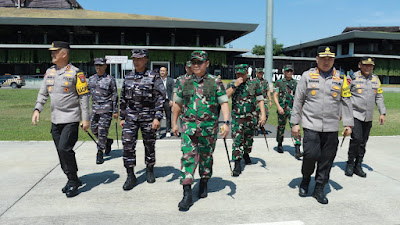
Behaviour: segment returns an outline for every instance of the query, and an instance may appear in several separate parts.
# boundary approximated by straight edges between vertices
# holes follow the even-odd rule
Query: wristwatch
[[[229,126],[230,125],[230,121],[228,120],[223,122],[225,123],[225,124]]]

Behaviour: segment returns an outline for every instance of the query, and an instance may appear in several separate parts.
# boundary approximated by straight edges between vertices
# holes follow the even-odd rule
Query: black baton
[[[263,133],[267,147],[267,148],[269,152],[269,148],[267,140],[265,128],[262,126],[260,126],[261,129]]]

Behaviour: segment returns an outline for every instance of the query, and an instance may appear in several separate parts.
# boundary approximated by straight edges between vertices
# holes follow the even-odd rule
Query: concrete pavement
[[[126,178],[121,156],[122,152],[114,141],[112,153],[101,166],[95,164],[96,149],[94,143],[86,141],[76,151],[80,177],[84,184],[80,189],[80,194],[73,198],[66,198],[60,189],[66,184],[66,178],[60,168],[53,142],[0,142],[0,224],[232,224],[396,224],[400,224],[400,150],[400,137],[370,137],[367,147],[364,168],[368,178],[346,177],[344,171],[348,145],[348,138],[338,152],[331,174],[331,181],[325,188],[329,201],[329,205],[320,205],[313,197],[302,198],[298,196],[298,188],[301,178],[301,161],[294,158],[294,151],[290,138],[285,138],[283,155],[272,149],[276,146],[275,138],[269,138],[270,151],[266,151],[265,142],[262,138],[255,139],[254,148],[251,157],[253,164],[245,167],[240,177],[231,177],[223,141],[219,139],[214,156],[214,176],[209,182],[209,196],[204,199],[194,198],[194,204],[188,212],[179,212],[177,205],[182,197],[182,188],[179,184],[180,158],[180,140],[164,139],[156,142],[156,161],[155,174],[157,179],[154,184],[149,184],[145,181],[144,148],[142,142],[138,141],[137,148],[138,164],[135,171],[139,181],[137,186],[130,191],[123,191],[122,186]],[[196,172],[196,182],[193,188],[195,196],[198,190],[198,176]],[[227,139],[229,150],[233,141]],[[309,192],[312,193],[314,182],[312,181]],[[76,147],[83,143],[78,141]]]

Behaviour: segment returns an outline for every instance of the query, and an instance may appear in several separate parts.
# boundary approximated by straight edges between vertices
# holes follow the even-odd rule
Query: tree
[[[275,56],[284,55],[283,52],[283,44],[278,44],[277,45],[276,40],[274,37],[273,42],[273,55]],[[252,54],[259,55],[265,55],[265,45],[255,45],[252,50]]]

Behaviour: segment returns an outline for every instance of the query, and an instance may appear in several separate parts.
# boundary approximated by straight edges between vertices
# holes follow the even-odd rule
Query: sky
[[[279,44],[283,44],[286,47],[340,34],[346,27],[363,26],[400,26],[400,0],[273,0],[273,36]],[[78,0],[84,9],[89,10],[170,17],[205,21],[259,24],[256,30],[230,43],[230,47],[250,50],[256,45],[265,45],[266,17],[266,0],[204,0],[198,1],[176,0],[118,0],[114,1],[106,0]]]

